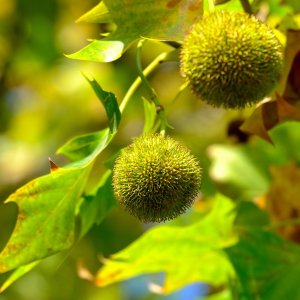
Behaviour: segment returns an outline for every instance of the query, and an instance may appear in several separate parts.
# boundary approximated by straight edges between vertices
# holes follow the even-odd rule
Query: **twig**
[[[137,77],[128,90],[123,99],[119,107],[121,112],[122,113],[123,113],[129,101],[142,82],[140,76],[138,77]],[[143,76],[147,76],[152,73],[159,64],[165,60],[168,55],[168,52],[165,52],[158,55],[142,72],[145,75]]]
[[[138,43],[137,49],[136,62],[140,78],[146,89],[150,99],[155,105],[156,107],[157,114],[160,120],[160,132],[163,136],[164,135],[167,127],[167,123],[166,116],[164,109],[164,108],[160,102],[155,91],[150,84],[145,75],[142,68],[141,57],[141,51],[143,44],[145,40],[141,39]]]
[[[240,0],[241,4],[242,5],[245,12],[249,14],[253,14],[253,12],[251,6],[249,2],[249,0]]]

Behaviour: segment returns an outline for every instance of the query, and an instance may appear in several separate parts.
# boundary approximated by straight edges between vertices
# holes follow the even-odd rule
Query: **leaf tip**
[[[98,62],[102,62],[106,63],[114,61],[121,57],[125,48],[125,44],[121,41],[115,40],[106,40],[92,40],[89,44],[78,51],[74,53],[70,54],[63,54],[68,58],[78,60],[84,60]]]
[[[53,162],[50,157],[48,158],[50,166],[50,171],[51,173],[57,171],[60,167]]]

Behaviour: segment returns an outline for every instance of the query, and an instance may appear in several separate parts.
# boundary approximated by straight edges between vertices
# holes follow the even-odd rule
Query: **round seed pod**
[[[117,159],[114,167],[113,178],[113,185],[115,197],[124,208],[128,212],[139,219],[144,222],[159,222],[174,218],[181,214],[192,205],[195,198],[200,188],[201,178],[201,169],[199,163],[186,147],[180,143],[169,137],[165,137],[157,134],[146,135],[136,138],[132,144],[125,148]]]
[[[232,108],[242,108],[260,101],[274,89],[281,75],[283,67],[283,48],[273,32],[267,25],[261,22],[254,17],[245,13],[229,11],[218,11],[205,16],[195,23],[186,37],[183,43],[181,55],[181,73],[188,83],[195,94],[201,99],[209,104],[217,107]]]

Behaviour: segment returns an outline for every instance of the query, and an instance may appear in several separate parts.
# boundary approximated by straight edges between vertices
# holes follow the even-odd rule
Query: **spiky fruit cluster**
[[[181,56],[181,72],[197,96],[211,105],[218,107],[222,106],[226,108],[242,108],[255,103],[263,98],[273,90],[281,75],[283,63],[283,55],[282,46],[270,28],[266,25],[255,18],[245,13],[225,11],[218,11],[204,17],[194,24],[184,41]]]
[[[152,135],[146,135],[136,138],[132,144],[125,148],[117,159],[114,169],[113,178],[113,186],[115,195],[120,204],[130,213],[142,221],[147,222],[159,222],[174,218],[181,214],[191,206],[199,190],[201,181],[201,169],[197,160],[191,155],[189,150],[180,143],[169,137],[154,134]]]

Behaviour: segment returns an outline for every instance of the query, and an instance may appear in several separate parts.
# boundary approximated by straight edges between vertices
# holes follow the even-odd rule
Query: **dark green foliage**
[[[299,258],[300,252],[299,246],[283,239],[271,232],[257,229],[255,230],[244,230],[240,237],[239,242],[226,250],[229,257],[235,269],[237,275],[240,281],[240,285],[238,288],[239,299],[245,300],[252,299],[264,299],[268,300],[287,299],[295,300],[300,299],[300,292],[298,288],[291,288],[292,286],[297,287],[300,270]]]
[[[195,158],[190,154],[189,150],[178,142],[169,137],[164,137],[160,135],[146,135],[135,139],[133,144],[125,148],[117,160],[114,170],[113,182],[115,195],[118,200],[128,212],[137,217],[142,221],[149,222],[159,222],[174,218],[181,214],[191,206],[199,190],[201,179],[201,168]]]
[[[226,108],[242,108],[250,104],[256,103],[270,93],[274,88],[280,77],[282,70],[282,62],[283,58],[282,47],[273,32],[263,23],[245,13],[224,11],[220,11],[203,17],[199,22],[195,23],[190,32],[186,37],[183,46],[181,58],[181,70],[183,75],[197,96],[208,103],[217,107],[222,106]]]

